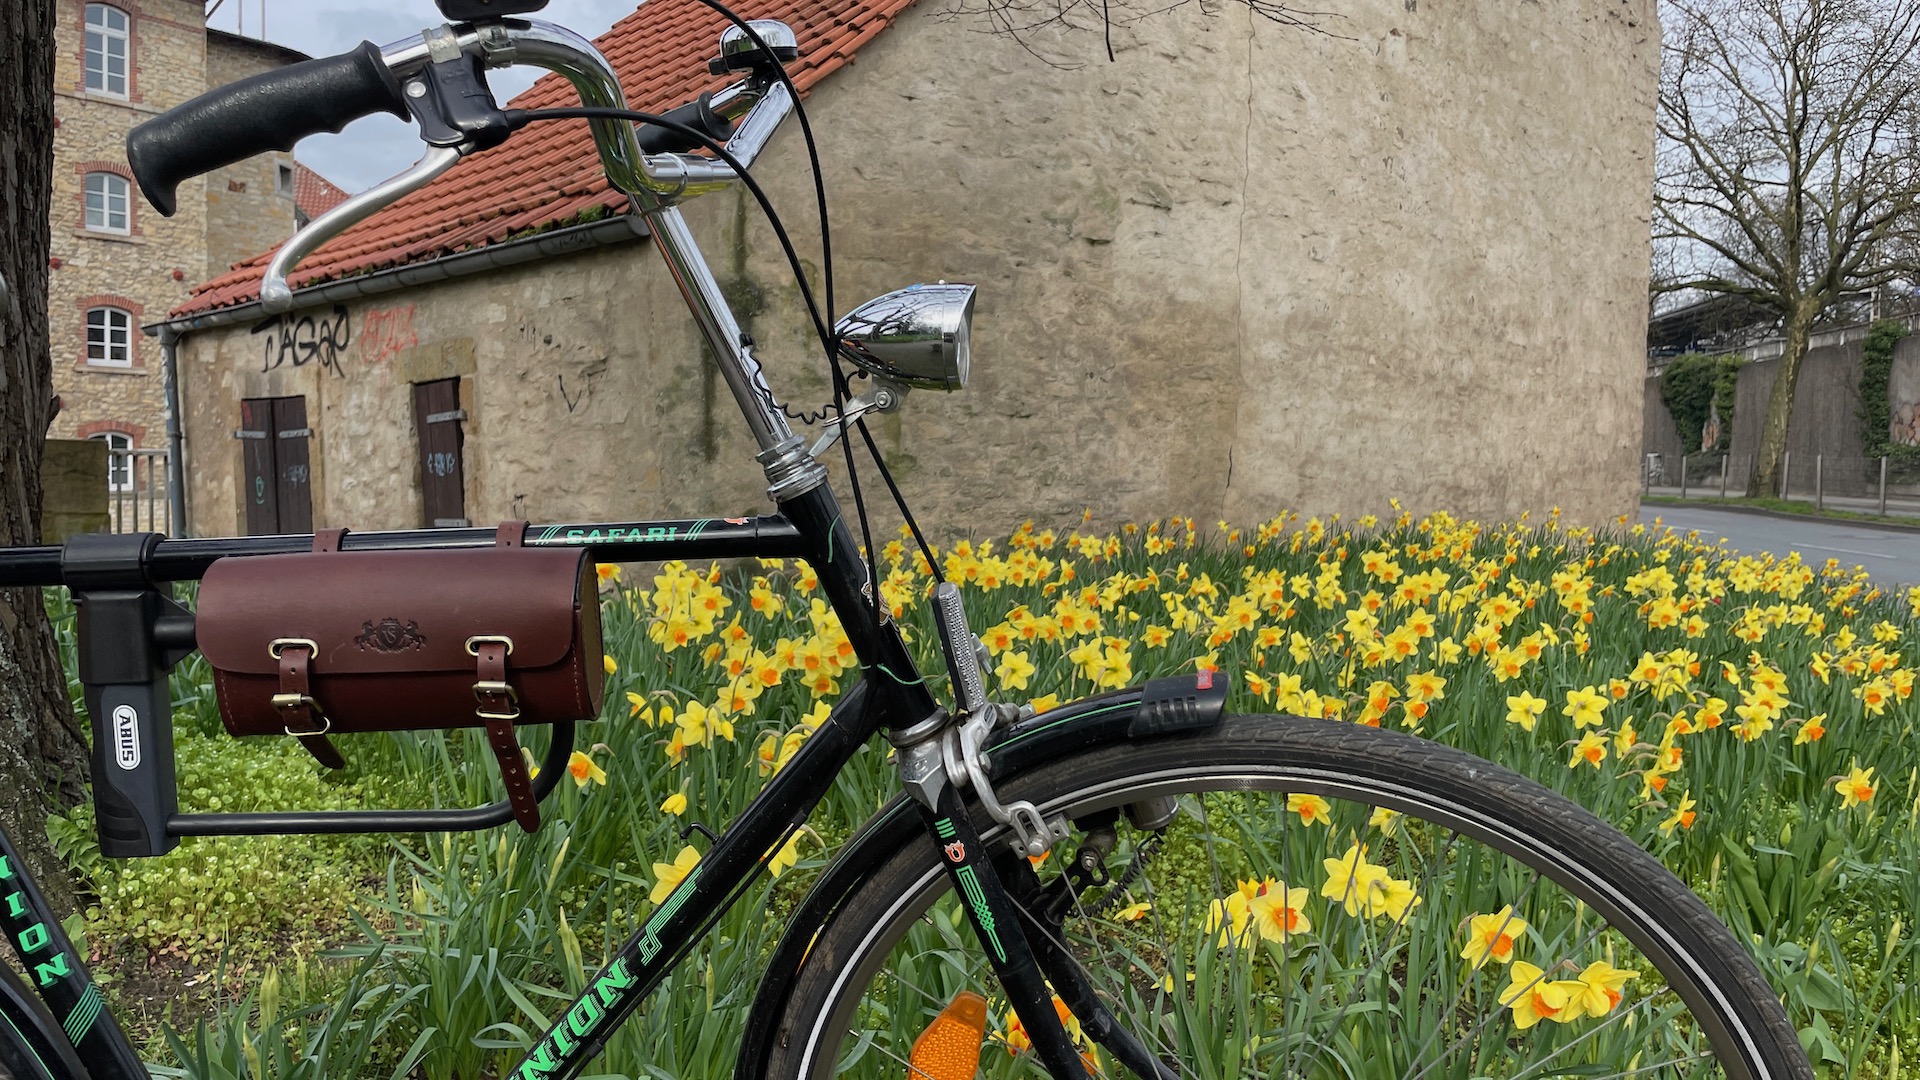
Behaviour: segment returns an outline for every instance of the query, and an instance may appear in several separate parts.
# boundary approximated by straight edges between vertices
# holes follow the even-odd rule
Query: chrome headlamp
[[[867,301],[840,318],[834,329],[844,356],[873,376],[912,387],[953,391],[965,387],[970,368],[970,324],[976,289],[971,284],[941,283],[909,286]]]

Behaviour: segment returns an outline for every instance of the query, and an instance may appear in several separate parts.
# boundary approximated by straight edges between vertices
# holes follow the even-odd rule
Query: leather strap
[[[495,547],[522,547],[524,543],[524,535],[529,526],[529,522],[525,520],[503,521],[497,526]]]
[[[280,653],[281,694],[275,702],[287,722],[285,727],[318,762],[329,769],[345,768],[344,758],[325,733],[332,725],[314,704],[310,692],[307,669],[313,658],[313,648],[303,645],[284,647]],[[343,527],[315,530],[312,550],[316,553],[339,552],[341,540],[349,530]],[[299,702],[279,703],[296,695]]]
[[[280,694],[275,697],[275,704],[285,721],[285,731],[300,740],[300,744],[321,764],[330,769],[345,768],[345,759],[326,736],[331,724],[318,708],[310,693],[308,668],[313,656],[313,646],[306,642],[284,645],[279,651]]]
[[[478,639],[471,648],[476,657],[475,711],[484,723],[489,743],[499,763],[506,792],[516,820],[526,832],[536,832],[540,824],[540,814],[514,726],[519,713],[517,699],[506,680],[510,644],[504,639]]]

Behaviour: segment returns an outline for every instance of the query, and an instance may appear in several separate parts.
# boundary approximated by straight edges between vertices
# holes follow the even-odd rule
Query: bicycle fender
[[[986,746],[993,779],[1014,774],[1060,756],[1124,742],[1167,737],[1214,727],[1223,718],[1230,679],[1222,672],[1202,672],[1153,680],[1142,686],[1066,703],[1003,729]],[[905,794],[896,795],[855,833],[797,906],[765,970],[746,1023],[735,1073],[736,1080],[761,1080],[769,1048],[780,1035],[774,1026],[815,938],[871,868],[896,849],[925,833]]]

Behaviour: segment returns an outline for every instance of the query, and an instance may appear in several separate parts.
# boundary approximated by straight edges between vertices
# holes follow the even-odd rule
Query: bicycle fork
[[[1045,1069],[1057,1080],[1087,1080],[1092,1069],[1075,1045],[1052,1001],[1056,992],[1092,1038],[1137,1075],[1150,1080],[1176,1080],[1177,1076],[1116,1020],[1096,995],[1084,969],[1061,943],[1051,940],[1046,923],[1017,904],[994,865],[994,857],[973,825],[962,792],[970,786],[988,814],[1014,832],[1013,856],[1038,856],[1068,834],[1064,819],[1049,823],[1030,802],[1000,803],[989,782],[986,756],[980,751],[986,737],[1011,708],[986,701],[979,644],[967,627],[956,588],[944,582],[934,590],[933,607],[955,690],[956,714],[937,716],[895,736],[902,781],[940,852],[942,864],[973,925],[982,948]]]

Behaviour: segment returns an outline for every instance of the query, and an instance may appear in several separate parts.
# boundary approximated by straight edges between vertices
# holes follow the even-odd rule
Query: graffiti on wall
[[[1895,402],[1891,410],[1890,431],[1890,441],[1896,445],[1920,446],[1920,401],[1914,402]]]
[[[256,324],[250,332],[256,336],[265,335],[262,372],[269,372],[286,365],[299,368],[316,362],[335,375],[345,377],[340,355],[354,337],[345,305],[334,305],[331,315],[277,315]]]
[[[370,364],[382,363],[390,360],[404,350],[419,344],[414,327],[415,306],[409,304],[383,309],[368,310],[363,317],[361,331],[361,348],[363,359]]]

